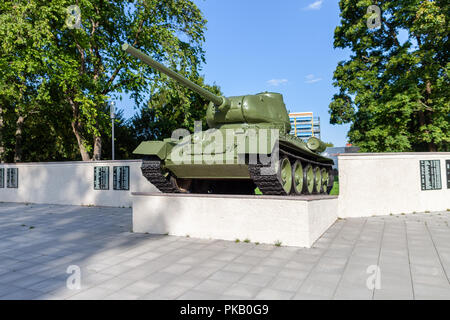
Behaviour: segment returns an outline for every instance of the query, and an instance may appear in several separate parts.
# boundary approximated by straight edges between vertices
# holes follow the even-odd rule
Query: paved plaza
[[[0,203],[0,299],[450,299],[449,277],[450,273],[450,212],[419,213],[413,214],[339,220],[321,237],[311,249],[249,243],[213,240],[202,240],[193,238],[131,233],[131,208],[119,208]],[[82,288],[75,288],[79,282]]]

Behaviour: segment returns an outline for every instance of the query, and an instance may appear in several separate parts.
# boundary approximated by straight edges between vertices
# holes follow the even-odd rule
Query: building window
[[[113,169],[113,189],[116,190],[129,190],[129,166],[114,166]]]
[[[7,168],[7,188],[18,188],[18,168]]]
[[[103,166],[99,167],[94,167],[94,190],[109,190],[109,167],[107,166]]]
[[[316,137],[321,139],[320,122],[320,117],[314,117],[312,112],[299,112],[295,113],[289,113],[290,122],[291,126],[291,130],[290,134],[302,139],[305,140],[309,139],[311,137]]]

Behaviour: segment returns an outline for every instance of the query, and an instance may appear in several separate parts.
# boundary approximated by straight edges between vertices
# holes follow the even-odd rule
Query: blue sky
[[[206,52],[206,62],[201,72],[205,77],[207,83],[215,83],[220,86],[225,96],[252,94],[264,91],[282,92],[288,110],[292,112],[311,111],[321,119],[322,140],[333,143],[337,146],[344,146],[347,140],[348,126],[329,124],[328,106],[333,95],[338,90],[332,86],[333,72],[338,62],[347,58],[349,54],[348,50],[333,49],[333,36],[335,27],[339,24],[339,12],[338,1],[331,0],[194,0],[208,21],[204,48]],[[134,115],[133,102],[127,99],[117,103],[119,109],[123,109],[125,117]]]

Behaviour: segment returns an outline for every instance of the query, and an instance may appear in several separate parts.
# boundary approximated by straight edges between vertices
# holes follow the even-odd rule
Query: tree
[[[448,34],[450,34],[449,19],[449,7],[447,1],[399,0],[376,1],[368,0],[340,0],[341,24],[335,29],[334,44],[335,48],[350,48],[352,52],[349,60],[340,62],[334,73],[334,85],[339,88],[339,93],[335,94],[330,104],[331,124],[352,123],[348,135],[351,143],[359,146],[362,151],[376,152],[389,151],[448,151],[450,144],[450,67]],[[375,11],[367,8],[372,5],[377,5],[381,10],[381,16]],[[407,35],[407,40],[402,43],[399,31]]]
[[[139,106],[156,88],[160,78],[159,74],[121,51],[120,44],[127,42],[148,53],[154,58],[180,70],[193,77],[197,76],[199,65],[205,59],[201,45],[204,41],[205,19],[191,0],[145,0],[129,1],[79,0],[75,2],[67,0],[46,1],[32,0],[3,1],[0,7],[0,21],[5,23],[0,27],[0,34],[7,37],[1,48],[0,57],[0,68],[9,75],[1,78],[1,89],[10,82],[17,86],[8,93],[0,92],[0,112],[6,107],[16,110],[18,127],[16,148],[23,139],[24,117],[29,115],[29,108],[37,108],[42,113],[49,115],[47,107],[62,109],[63,118],[53,118],[52,122],[67,121],[68,110],[70,127],[82,160],[101,159],[102,139],[111,129],[107,107],[108,101],[124,92],[130,93]],[[18,64],[17,70],[8,69],[9,65]]]
[[[0,120],[1,142],[0,155],[4,162],[4,154],[10,151],[8,145],[14,144],[14,161],[22,161],[24,149],[23,147],[25,122],[37,115],[40,109],[41,95],[39,84],[44,82],[45,62],[46,55],[41,53],[41,49],[48,43],[50,34],[46,32],[36,32],[36,30],[45,30],[46,23],[40,19],[36,10],[36,4],[26,1],[4,2],[0,5],[0,38],[2,39],[0,55]],[[14,127],[14,142],[11,141],[11,132]]]

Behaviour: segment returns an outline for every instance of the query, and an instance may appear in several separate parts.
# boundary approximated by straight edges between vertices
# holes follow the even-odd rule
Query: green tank
[[[266,92],[252,95],[227,97],[217,96],[162,65],[131,45],[123,44],[122,49],[129,54],[194,91],[210,101],[206,114],[207,130],[203,131],[197,126],[193,134],[177,129],[172,137],[160,141],[144,141],[134,150],[134,154],[143,155],[142,174],[163,193],[181,193],[254,194],[257,187],[263,195],[281,195],[326,194],[330,192],[334,179],[332,172],[333,160],[320,155],[326,145],[314,136],[305,143],[302,139],[290,134],[291,128],[290,120],[281,93]]]

